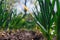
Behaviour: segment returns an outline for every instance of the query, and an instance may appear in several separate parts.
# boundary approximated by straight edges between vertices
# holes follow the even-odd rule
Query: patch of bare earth
[[[39,33],[32,31],[22,30],[18,30],[16,31],[11,31],[7,32],[9,31],[0,32],[0,40],[43,40],[44,38],[42,34],[40,33]]]

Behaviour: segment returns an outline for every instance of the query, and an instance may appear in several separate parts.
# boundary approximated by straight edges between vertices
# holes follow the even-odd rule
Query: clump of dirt
[[[34,31],[21,30],[17,30],[15,31],[11,31],[7,32],[9,31],[0,32],[0,40],[44,40],[44,38],[42,34],[43,33],[38,33]]]

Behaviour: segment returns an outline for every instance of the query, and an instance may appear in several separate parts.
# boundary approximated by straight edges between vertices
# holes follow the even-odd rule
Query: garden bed
[[[44,38],[42,34],[34,31],[21,30],[15,30],[17,31],[8,31],[0,32],[0,40],[43,40]]]

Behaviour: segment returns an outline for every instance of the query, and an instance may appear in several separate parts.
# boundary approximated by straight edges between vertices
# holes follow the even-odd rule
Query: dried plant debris
[[[15,32],[11,31],[7,32],[9,31],[0,32],[0,40],[44,40],[44,38],[42,34],[40,33],[38,34],[37,32],[33,31],[21,30],[16,30]]]

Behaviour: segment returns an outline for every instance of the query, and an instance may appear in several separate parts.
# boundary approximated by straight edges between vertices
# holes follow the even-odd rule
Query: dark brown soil
[[[42,34],[43,33],[39,33],[34,31],[30,31],[22,30],[19,30],[15,31],[11,31],[7,32],[9,31],[0,32],[0,40],[44,40],[44,38]]]

